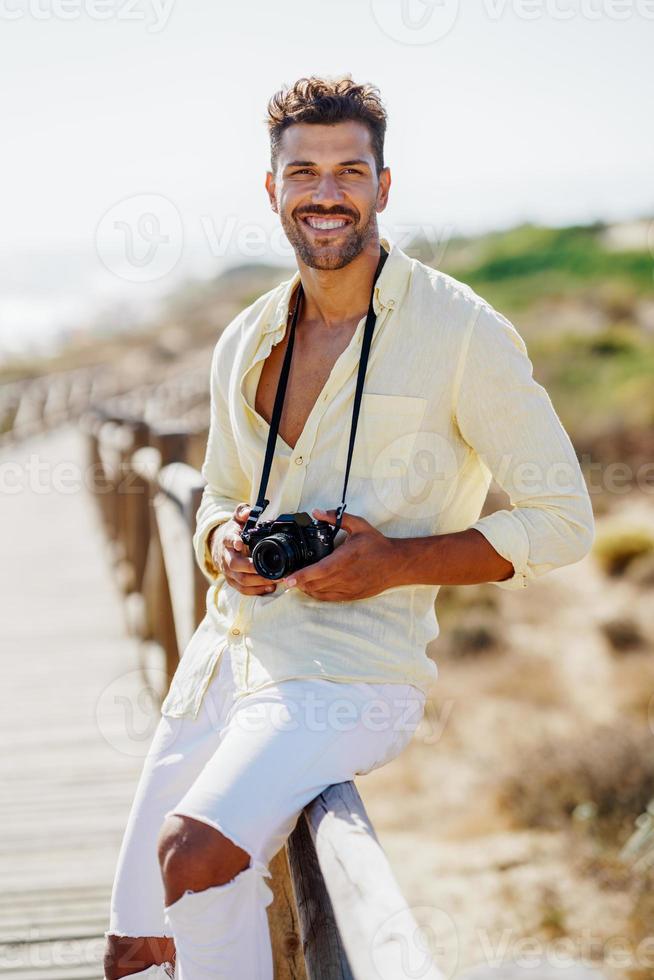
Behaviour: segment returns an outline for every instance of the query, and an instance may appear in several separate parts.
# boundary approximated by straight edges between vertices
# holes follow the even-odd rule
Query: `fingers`
[[[233,515],[233,519],[237,521],[240,524],[244,525],[246,522],[250,512],[251,508],[247,503],[239,503],[236,508]]]
[[[317,562],[289,574],[285,580],[288,584],[292,582],[304,591],[317,588],[326,589],[331,588],[342,579],[344,556],[338,553],[341,549],[339,548]]]
[[[239,553],[234,549],[225,546],[223,558],[224,572],[228,582],[241,591],[242,589],[261,588],[265,591],[270,591],[271,580],[259,575],[255,570],[252,559]]]
[[[235,522],[235,527],[226,533],[224,542],[238,552],[247,553],[247,547],[240,537],[240,532],[248,519],[251,508],[248,504],[243,502],[238,504],[233,514],[232,521]]]
[[[246,554],[247,550],[247,546],[241,537],[241,526],[233,521],[233,526],[226,531],[223,540],[224,547],[232,549],[239,553]]]
[[[268,579],[259,576],[256,572],[247,570],[243,571],[234,571],[226,567],[224,573],[226,581],[239,592],[245,595],[257,595],[269,593],[275,591],[276,583]]]
[[[227,582],[240,593],[247,596],[254,595],[263,595],[271,593],[275,591],[276,585],[267,580],[266,586],[260,586],[250,587],[234,581],[230,578],[226,577]]]
[[[227,569],[233,576],[244,575],[250,576],[251,583],[255,578],[258,579],[260,584],[269,580],[259,576],[254,567],[253,560],[248,556],[239,553],[234,549],[226,546],[224,557],[224,563]]]
[[[370,529],[372,527],[366,519],[360,516],[351,514],[346,510],[342,515],[341,528],[349,533],[360,532]],[[318,508],[313,508],[312,514],[315,518],[323,520],[335,525],[336,521],[336,509],[325,510]]]

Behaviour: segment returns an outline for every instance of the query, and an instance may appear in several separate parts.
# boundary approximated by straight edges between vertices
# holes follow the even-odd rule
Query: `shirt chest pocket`
[[[350,473],[354,476],[380,479],[401,478],[410,464],[413,449],[425,415],[427,399],[413,396],[381,394],[363,392]],[[345,472],[350,434],[350,416],[340,438],[336,454],[335,469],[339,472]]]

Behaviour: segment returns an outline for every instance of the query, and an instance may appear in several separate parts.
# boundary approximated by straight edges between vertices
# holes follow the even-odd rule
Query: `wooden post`
[[[330,899],[327,891],[304,813],[302,813],[286,844],[286,849],[300,926],[303,953],[308,980],[354,980],[341,940]]]
[[[273,957],[274,980],[306,980],[307,976],[301,941],[300,926],[289,868],[286,848],[282,847],[272,859],[269,866],[273,877],[269,882],[274,898],[267,910]]]
[[[121,501],[122,526],[124,531],[125,549],[125,558],[129,565],[129,592],[140,592],[147,554],[147,541],[149,490],[147,483],[134,467],[133,461],[135,453],[148,446],[149,429],[144,421],[138,420],[130,424],[131,442],[122,455],[121,479],[118,490]]]
[[[209,584],[199,566],[194,553],[193,554],[193,579],[194,601],[194,616],[196,627],[201,622],[206,613],[206,598]],[[197,484],[191,490],[189,521],[191,535],[194,535],[196,526],[196,518],[202,497],[204,488],[201,484]]]
[[[351,781],[330,786],[304,809],[304,818],[318,863],[312,859],[306,835],[297,826],[287,842],[290,852],[294,886],[303,929],[302,935],[309,980],[336,980],[343,965],[339,946],[334,941],[334,927],[323,925],[332,915],[353,977],[357,980],[366,980],[379,974],[378,965],[383,962],[387,976],[402,976],[402,962],[408,950],[415,949],[420,929],[402,894],[356,789]],[[421,963],[421,977],[425,980],[445,980],[422,946],[419,951]],[[332,906],[326,905],[318,865]],[[315,895],[322,896],[321,908],[316,905]]]
[[[179,428],[179,426],[159,425],[152,425],[151,430],[151,445],[161,453],[161,463],[162,467],[174,462],[186,462],[188,439],[188,432]]]

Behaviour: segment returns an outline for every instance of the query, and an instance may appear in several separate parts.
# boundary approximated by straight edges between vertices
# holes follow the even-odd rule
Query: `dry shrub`
[[[579,733],[575,737],[548,736],[537,746],[524,752],[518,762],[501,774],[497,788],[497,805],[519,826],[561,829],[570,826],[574,811],[578,806],[588,818],[585,823],[601,836],[618,841],[632,832],[635,818],[644,811],[654,792],[654,740],[649,726],[623,721],[620,725],[600,724]]]
[[[452,617],[457,618],[463,613],[475,610],[497,611],[499,606],[499,598],[496,588],[487,582],[473,585],[463,586],[444,585],[440,587],[436,601],[439,620],[446,620]]]
[[[653,552],[640,555],[631,562],[626,570],[626,574],[630,581],[636,585],[643,588],[649,588],[654,586],[654,550]]]
[[[494,592],[492,586],[483,583],[479,585],[461,587],[449,586],[441,587],[437,600],[437,612],[441,630],[439,646],[439,655],[448,654],[455,659],[468,657],[489,652],[497,652],[502,644],[502,632],[499,611],[498,597]]]
[[[600,565],[609,576],[622,576],[634,561],[645,555],[654,555],[654,533],[647,527],[616,525],[607,527],[603,532],[598,533],[594,542],[593,551]]]
[[[645,639],[638,623],[631,616],[618,616],[604,621],[599,628],[608,641],[613,652],[618,654],[641,650],[645,647]]]
[[[449,654],[455,659],[474,656],[485,653],[498,651],[501,645],[501,633],[499,627],[499,623],[490,617],[478,615],[466,617],[466,620],[451,628],[449,632],[447,648]]]
[[[614,702],[620,712],[651,726],[654,732],[654,657],[649,646],[642,650],[630,652],[629,656],[621,659],[615,669],[613,690]]]
[[[484,693],[546,708],[567,705],[569,701],[568,691],[562,680],[559,665],[546,656],[518,651],[512,651],[499,660],[491,680],[484,687]]]

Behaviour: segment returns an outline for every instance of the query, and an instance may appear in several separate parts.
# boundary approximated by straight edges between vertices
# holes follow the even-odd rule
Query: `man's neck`
[[[301,321],[326,329],[342,327],[344,323],[356,322],[367,312],[373,280],[380,256],[380,243],[378,238],[368,244],[348,265],[336,270],[323,270],[312,268],[298,258],[298,263],[304,294],[303,307]]]

